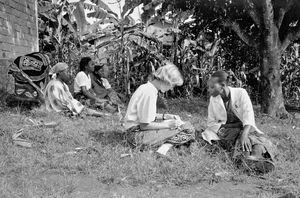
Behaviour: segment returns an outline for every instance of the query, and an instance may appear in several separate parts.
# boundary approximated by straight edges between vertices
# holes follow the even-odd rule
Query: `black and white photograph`
[[[0,198],[300,198],[300,0],[0,0]]]

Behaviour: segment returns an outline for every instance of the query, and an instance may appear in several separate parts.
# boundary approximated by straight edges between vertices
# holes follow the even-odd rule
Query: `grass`
[[[121,186],[125,188],[152,186],[181,187],[228,182],[234,184],[252,184],[256,186],[258,193],[266,192],[276,195],[291,193],[300,196],[300,130],[287,121],[274,120],[257,114],[257,123],[260,129],[266,132],[279,149],[277,167],[275,171],[263,176],[259,176],[251,174],[246,174],[236,168],[226,156],[224,152],[215,146],[210,146],[200,141],[190,155],[173,152],[170,161],[157,157],[149,151],[130,150],[123,139],[122,130],[118,123],[118,118],[96,118],[92,117],[78,118],[68,118],[60,114],[47,112],[42,108],[24,112],[20,108],[8,109],[2,106],[0,114],[0,197],[72,197],[77,191],[89,191],[94,185],[104,186]],[[170,112],[179,114],[185,120],[189,120],[197,129],[204,128],[206,121],[206,108],[199,99],[177,99],[168,101]],[[24,137],[34,143],[32,148],[27,148],[16,146],[11,139],[13,133],[20,129],[24,128]],[[59,126],[53,129],[40,127],[26,127],[29,123],[28,118],[39,120],[60,122]],[[132,157],[120,157],[125,153],[132,153]],[[77,147],[84,148],[74,154]],[[214,173],[227,173],[220,177]],[[80,187],[82,183],[86,184]]]

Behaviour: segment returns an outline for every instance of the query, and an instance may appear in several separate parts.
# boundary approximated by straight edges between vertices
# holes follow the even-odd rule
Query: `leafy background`
[[[221,30],[213,21],[209,21],[210,27],[205,26],[205,22],[196,14],[200,11],[193,11],[192,5],[176,3],[169,0],[165,1],[159,0],[126,0],[122,9],[119,1],[120,14],[116,14],[101,0],[82,1],[70,3],[66,0],[51,1],[47,0],[38,0],[40,48],[47,43],[55,43],[58,54],[55,61],[64,61],[71,66],[73,75],[77,74],[79,59],[84,56],[91,56],[98,64],[105,64],[108,68],[111,83],[117,91],[129,97],[138,86],[146,81],[154,70],[158,68],[163,60],[169,60],[175,63],[182,71],[185,82],[183,86],[167,93],[164,97],[188,97],[197,96],[206,97],[206,83],[211,73],[218,69],[224,69],[231,73],[232,79],[232,84],[246,88],[255,103],[259,103],[261,90],[259,81],[260,75],[258,52],[244,43],[234,34],[228,30]],[[300,85],[299,74],[299,46],[296,42],[289,46],[282,56],[281,67],[283,90],[286,104],[299,107]],[[142,22],[136,22],[130,15],[136,7],[143,4],[141,16]],[[160,27],[161,33],[148,31],[153,27]],[[93,24],[89,24],[86,17],[95,19]],[[189,21],[192,12],[195,19]]]

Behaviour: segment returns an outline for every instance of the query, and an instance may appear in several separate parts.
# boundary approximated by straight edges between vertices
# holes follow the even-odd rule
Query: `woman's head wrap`
[[[179,70],[173,63],[169,62],[165,62],[165,65],[157,69],[153,74],[155,78],[170,84],[170,85],[175,86],[181,86],[183,83],[183,78]]]

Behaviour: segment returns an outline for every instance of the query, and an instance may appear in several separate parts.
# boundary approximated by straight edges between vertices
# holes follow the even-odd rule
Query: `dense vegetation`
[[[206,82],[212,72],[218,69],[225,69],[231,73],[234,85],[245,87],[250,93],[254,102],[262,105],[262,111],[273,116],[283,116],[285,112],[283,101],[288,105],[299,106],[300,87],[299,76],[299,47],[297,43],[298,33],[298,15],[295,11],[299,6],[297,1],[290,0],[270,1],[232,1],[198,0],[192,3],[188,0],[184,1],[164,0],[126,0],[122,9],[119,1],[120,14],[116,14],[101,0],[82,1],[70,3],[66,0],[62,0],[53,2],[49,0],[39,0],[39,22],[40,42],[41,46],[48,42],[56,44],[58,53],[57,61],[64,61],[72,66],[75,75],[79,58],[86,55],[91,56],[98,62],[105,63],[109,69],[112,83],[117,91],[129,96],[141,83],[147,80],[149,75],[158,67],[163,60],[169,60],[175,63],[181,69],[185,79],[184,85],[166,96],[206,96]],[[170,43],[166,44],[163,40],[147,32],[148,27],[154,24],[165,24],[164,34],[172,38]],[[142,5],[141,21],[137,23],[130,15],[140,5]],[[86,17],[96,19],[92,25],[88,23]],[[272,46],[279,42],[281,47]],[[273,32],[274,37],[267,37]],[[265,57],[269,57],[268,61]]]

